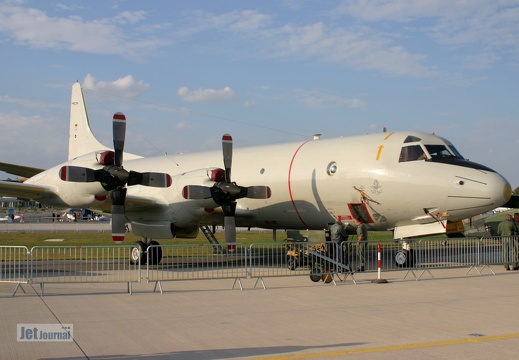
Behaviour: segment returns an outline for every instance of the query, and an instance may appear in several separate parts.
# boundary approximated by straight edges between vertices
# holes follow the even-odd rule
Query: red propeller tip
[[[122,243],[123,242],[125,237],[124,234],[112,234],[112,238],[115,243],[118,244]]]
[[[114,120],[116,120],[125,121],[126,119],[124,114],[120,112],[118,112],[114,114],[113,119]]]
[[[225,141],[232,141],[232,136],[228,134],[224,134],[226,135],[223,135],[222,140]]]

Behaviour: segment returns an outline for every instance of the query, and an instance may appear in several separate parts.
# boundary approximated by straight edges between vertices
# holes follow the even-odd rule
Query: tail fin
[[[88,153],[100,150],[107,150],[111,149],[103,145],[96,139],[91,130],[84,100],[83,94],[80,83],[76,82],[72,87],[69,136],[69,146],[68,159],[70,160],[82,155]]]

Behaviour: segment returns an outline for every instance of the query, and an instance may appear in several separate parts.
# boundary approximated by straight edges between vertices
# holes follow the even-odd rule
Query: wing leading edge
[[[44,199],[47,200],[51,199],[60,200],[56,193],[57,188],[53,186],[47,186],[28,184],[16,182],[0,181],[0,194],[7,196],[11,196],[19,198],[35,200],[40,200]]]
[[[11,174],[23,177],[28,178],[32,177],[44,171],[44,169],[42,169],[12,164],[0,162],[0,170],[8,173]]]

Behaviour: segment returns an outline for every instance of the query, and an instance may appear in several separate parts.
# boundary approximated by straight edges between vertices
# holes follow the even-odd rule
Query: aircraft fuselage
[[[451,143],[431,134],[408,132],[374,134],[331,139],[321,139],[304,142],[235,149],[232,161],[233,167],[232,179],[241,186],[264,185],[271,189],[271,197],[267,199],[241,199],[237,200],[236,225],[274,229],[324,229],[340,214],[345,221],[361,218],[373,230],[385,230],[400,226],[411,226],[437,222],[441,220],[458,221],[496,208],[507,201],[511,193],[510,185],[501,175],[490,169],[462,158]],[[165,211],[149,211],[137,205],[133,211],[131,204],[126,207],[126,216],[129,221],[172,224],[174,228],[197,228],[200,224],[223,225],[223,213],[214,200],[187,200],[181,195],[185,185],[200,185],[211,186],[212,182],[208,177],[208,169],[222,168],[222,152],[210,152],[125,160],[125,169],[143,172],[148,171],[168,173],[173,178],[172,186],[167,188],[151,188],[138,185],[128,187],[128,195],[137,197],[145,193],[160,199]],[[51,183],[59,185],[59,195],[66,206],[108,210],[110,199],[106,200],[107,191],[98,183],[73,183],[60,180],[57,167],[28,180],[28,183]],[[100,168],[94,152],[69,161],[67,165]]]

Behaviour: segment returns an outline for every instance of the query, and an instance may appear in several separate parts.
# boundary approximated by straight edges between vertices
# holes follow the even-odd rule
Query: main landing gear
[[[148,265],[156,265],[160,263],[162,259],[162,249],[160,245],[157,241],[152,240],[148,238],[142,238],[142,240],[135,242],[130,250],[130,263],[133,265],[141,264],[142,265],[148,263]]]

